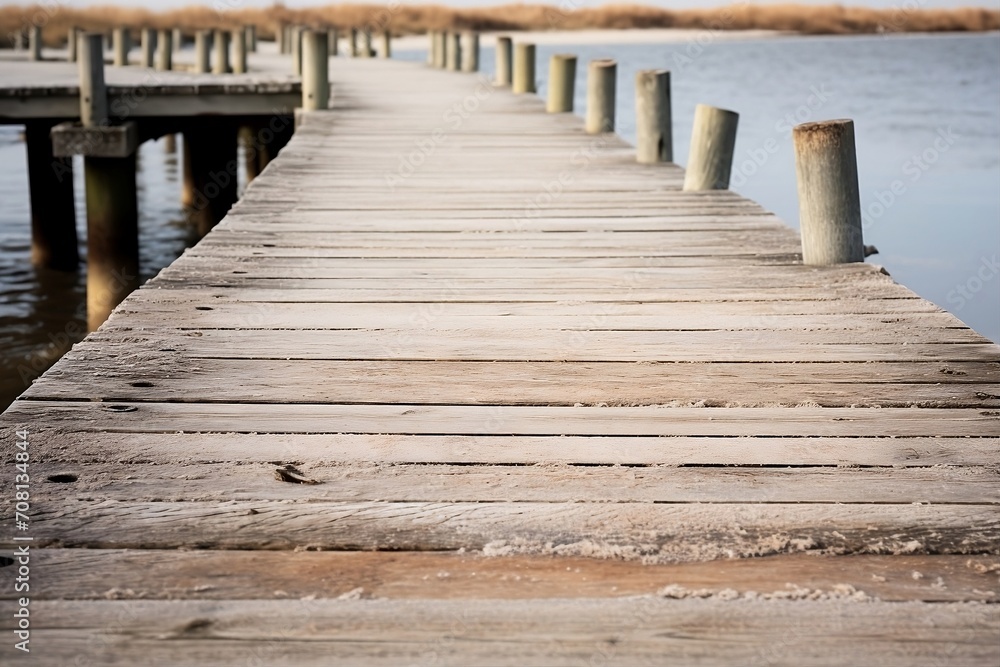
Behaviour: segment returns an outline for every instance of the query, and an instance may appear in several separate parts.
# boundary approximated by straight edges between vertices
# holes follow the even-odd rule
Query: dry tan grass
[[[0,39],[5,47],[11,46],[15,32],[34,24],[41,25],[46,45],[62,45],[70,25],[94,31],[109,31],[113,26],[142,27],[179,27],[188,32],[198,28],[223,28],[256,23],[261,37],[270,38],[281,23],[294,23],[313,26],[368,27],[376,30],[390,29],[395,33],[419,33],[432,29],[517,30],[568,30],[592,28],[705,28],[722,30],[769,29],[814,34],[834,34],[896,32],[988,31],[1000,30],[1000,11],[975,8],[943,10],[880,10],[845,6],[766,5],[673,11],[638,5],[607,5],[599,8],[568,11],[552,5],[520,4],[468,9],[456,9],[440,5],[401,5],[391,9],[381,5],[342,4],[296,10],[277,4],[269,8],[221,11],[198,5],[161,12],[108,6],[73,9],[50,5],[0,6]]]

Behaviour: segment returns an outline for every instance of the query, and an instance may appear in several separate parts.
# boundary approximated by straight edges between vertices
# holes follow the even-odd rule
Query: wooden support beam
[[[187,205],[201,235],[205,235],[223,218],[237,198],[237,126],[228,121],[211,122],[206,121],[184,132],[185,146],[184,167]]]

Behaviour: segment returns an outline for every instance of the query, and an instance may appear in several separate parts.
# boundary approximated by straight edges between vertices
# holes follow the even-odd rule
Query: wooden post
[[[451,32],[447,34],[446,43],[446,66],[449,71],[459,71],[461,68],[461,60],[462,56],[461,49],[461,37],[460,33]]]
[[[854,125],[852,120],[832,120],[797,125],[792,132],[795,149],[803,259],[806,265],[825,265],[865,261],[857,166]]]
[[[30,60],[35,61],[42,61],[42,36],[41,27],[37,25],[32,25],[29,31],[29,46]]]
[[[433,66],[435,61],[436,33],[436,31],[430,30],[426,32],[428,40],[427,63],[429,66]]]
[[[591,134],[597,134],[614,131],[615,119],[615,101],[617,66],[615,60],[605,59],[591,60],[588,67],[587,109],[585,126],[587,132]]]
[[[307,111],[327,109],[329,97],[328,64],[328,54],[327,33],[309,30],[303,33],[303,45],[304,67],[302,81],[302,108]]]
[[[434,52],[435,56],[434,67],[441,69],[446,68],[446,53],[447,31],[437,31],[435,34],[435,48]]]
[[[79,29],[75,27],[69,27],[67,35],[67,62],[76,62],[78,57],[78,39]]]
[[[214,31],[214,54],[213,73],[218,74],[225,74],[230,71],[229,56],[228,32],[220,29]]]
[[[180,52],[183,47],[183,31],[179,28],[173,28],[171,32],[171,36],[172,50],[175,52]]]
[[[468,31],[463,33],[462,56],[462,71],[467,72],[477,72],[479,69],[479,52],[480,48],[479,41],[479,34],[476,32]]]
[[[357,42],[358,33],[357,28],[352,27],[350,30],[350,45],[349,43],[350,50],[349,52],[351,57],[358,57],[358,40]]]
[[[556,54],[550,57],[547,108],[548,113],[559,113],[572,112],[574,107],[575,85],[577,57],[571,54]]]
[[[201,236],[205,235],[223,218],[237,198],[237,125],[231,121],[210,122],[206,118],[184,133],[185,196],[188,201],[191,216]]]
[[[87,222],[87,298],[88,328],[93,331],[105,321],[113,308],[138,285],[138,214],[135,152],[126,158],[84,157]],[[101,127],[108,123],[107,93],[104,78],[101,35],[82,35],[79,46],[79,62],[82,124],[86,127]]]
[[[53,146],[50,134],[53,121],[28,121],[25,125],[25,135],[31,214],[32,262],[37,266],[66,271],[76,270],[79,263],[78,243],[75,216],[72,157],[59,158],[53,157]]]
[[[287,34],[286,29],[286,24],[282,23],[278,23],[275,29],[275,41],[276,41],[279,54],[283,54],[287,53],[286,38]]]
[[[211,32],[207,30],[198,30],[195,34],[195,46],[194,73],[206,73],[210,72],[210,50]]]
[[[232,42],[232,69],[233,73],[240,74],[247,72],[247,57],[246,32],[242,28],[231,32],[230,34]]]
[[[104,76],[103,37],[99,34],[89,34],[81,33],[78,37],[78,67],[80,82],[80,99],[81,105],[80,114],[81,124],[86,127],[95,127],[108,120],[108,102]]]
[[[495,84],[499,86],[510,86],[512,83],[512,41],[510,37],[502,36],[497,38],[496,45]]]
[[[164,142],[164,154],[176,154],[176,134],[172,133],[169,133],[163,136]]]
[[[173,42],[170,30],[163,29],[159,31],[157,39],[157,54],[156,71],[172,71],[172,60]]]
[[[255,24],[251,24],[244,27],[245,35],[244,39],[245,39],[247,51],[249,53],[253,53],[257,52],[257,32]]]
[[[291,47],[293,59],[293,71],[297,76],[302,76],[302,35],[304,29],[298,26],[294,26],[291,31]]]
[[[368,58],[372,57],[372,43],[370,30],[366,28],[361,33],[362,37],[361,52],[361,57]]]
[[[339,52],[339,33],[338,28],[334,27],[329,29],[327,33],[328,47],[328,52],[330,57],[338,56]]]
[[[670,72],[665,70],[644,70],[636,73],[636,110],[637,162],[647,164],[673,161],[670,83]]]
[[[155,30],[150,28],[142,28],[140,35],[140,66],[146,68],[150,68],[154,67],[154,61],[156,49],[156,38],[157,34]]]
[[[512,92],[516,94],[536,93],[535,66],[535,44],[519,43],[515,45],[513,69]]]
[[[128,66],[128,53],[130,48],[129,41],[129,34],[126,28],[114,28],[113,35],[113,64],[119,67]]]
[[[720,109],[699,103],[696,108],[693,126],[689,158],[683,187],[685,191],[728,189],[729,183],[739,115],[732,111]]]
[[[388,29],[382,32],[382,45],[381,56],[386,59],[391,58],[391,33]]]

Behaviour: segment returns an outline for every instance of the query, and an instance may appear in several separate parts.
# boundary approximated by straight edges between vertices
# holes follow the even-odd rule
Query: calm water
[[[584,109],[585,61],[608,56],[619,61],[618,132],[633,142],[633,83],[636,70],[661,67],[672,71],[675,160],[685,164],[694,105],[700,101],[741,113],[732,188],[764,205],[795,227],[798,215],[790,131],[795,122],[846,117],[855,119],[866,242],[877,246],[882,254],[869,259],[884,265],[897,280],[950,311],[987,337],[1000,340],[1000,81],[1000,35],[792,38],[763,41],[604,46],[538,47],[540,93],[544,95],[548,57],[558,51],[580,55],[576,107]],[[83,325],[84,277],[35,271],[29,263],[29,220],[24,150],[17,127],[0,127],[0,404],[0,409],[25,388],[25,381],[56,357],[65,332]],[[139,193],[142,273],[148,277],[173,260],[193,239],[179,205],[178,154],[166,154],[162,141],[143,145],[140,152]],[[482,71],[493,72],[493,50],[482,50]],[[399,58],[425,60],[425,52],[398,52]],[[78,201],[78,230],[84,239],[83,204]],[[81,168],[76,166],[78,200]]]

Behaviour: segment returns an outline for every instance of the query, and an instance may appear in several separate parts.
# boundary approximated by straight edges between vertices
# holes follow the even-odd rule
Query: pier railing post
[[[384,30],[382,33],[382,42],[381,57],[385,59],[391,58],[392,54],[391,49],[391,32],[388,30]]]
[[[336,57],[339,53],[339,30],[336,26],[328,29],[327,33],[328,47],[328,53],[329,57]]]
[[[81,124],[85,127],[95,127],[107,122],[108,114],[108,106],[107,93],[104,77],[103,40],[101,34],[90,34],[80,33],[78,40],[78,67],[80,79],[80,112]]]
[[[159,71],[172,71],[172,60],[173,42],[171,30],[164,29],[159,31],[157,39],[157,58],[156,69]]]
[[[615,104],[617,65],[614,60],[606,59],[591,60],[588,66],[588,72],[587,105],[585,127],[587,133],[594,134],[613,132],[615,123]]]
[[[238,74],[247,73],[247,56],[246,33],[245,29],[238,29],[230,32],[232,43],[232,72]]]
[[[172,50],[175,52],[180,52],[183,47],[183,31],[179,28],[173,28],[171,31],[171,36]]]
[[[251,24],[244,27],[246,46],[248,53],[253,53],[257,52],[257,30],[255,24]]]
[[[156,49],[156,31],[151,28],[142,28],[140,35],[140,66],[146,68],[154,68]]]
[[[696,108],[694,119],[689,157],[683,189],[689,191],[728,189],[732,164],[739,115],[735,112],[700,104]]]
[[[361,47],[361,57],[368,58],[372,57],[373,50],[372,49],[372,40],[371,31],[366,28],[361,31],[362,40]]]
[[[670,81],[670,72],[665,70],[645,70],[636,73],[636,116],[637,162],[647,164],[673,161]]]
[[[806,265],[824,265],[864,261],[863,233],[857,167],[854,125],[852,120],[832,120],[797,125],[793,131],[796,164],[803,260]]]
[[[210,72],[210,50],[211,32],[207,30],[198,30],[195,35],[194,73],[206,73]]]
[[[306,111],[328,109],[329,91],[328,68],[328,54],[327,33],[318,31],[308,30],[303,35],[302,109]]]
[[[512,92],[516,94],[536,93],[536,78],[535,59],[536,49],[534,44],[524,43],[517,43],[515,47],[513,63],[513,69]]]
[[[504,36],[499,36],[496,41],[495,84],[499,86],[511,86],[512,82],[512,38]]]
[[[434,35],[434,61],[433,65],[435,68],[444,69],[446,66],[446,51],[447,31],[437,31]]]
[[[349,53],[350,57],[358,57],[358,32],[357,28],[353,27],[349,29]]]
[[[453,71],[460,71],[461,67],[462,52],[461,45],[461,34],[454,32],[448,32],[446,42],[446,65],[448,70]]]
[[[286,38],[287,36],[286,28],[286,24],[282,23],[278,23],[276,26],[274,31],[275,35],[275,40],[279,54],[287,54]]]
[[[67,62],[77,62],[78,46],[78,41],[79,29],[75,26],[69,28],[67,34]]]
[[[302,76],[302,36],[304,28],[298,26],[294,26],[291,30],[291,51],[293,58],[293,72],[297,75]]]
[[[571,54],[556,54],[551,56],[549,66],[549,73],[547,107],[548,113],[557,113],[572,112],[574,105],[575,85],[577,57]]]
[[[41,27],[37,25],[32,25],[29,31],[29,47],[30,59],[33,61],[42,61],[42,34]]]
[[[225,74],[230,71],[229,56],[229,35],[227,31],[219,29],[214,31],[213,40],[214,52],[214,61],[212,71],[216,74]]]
[[[479,36],[478,32],[468,31],[463,34],[463,41],[461,49],[462,57],[462,71],[467,72],[477,72],[479,69]]]
[[[126,28],[120,27],[114,29],[112,38],[113,54],[113,64],[118,67],[128,66],[128,53],[130,48],[129,41],[129,34]]]

